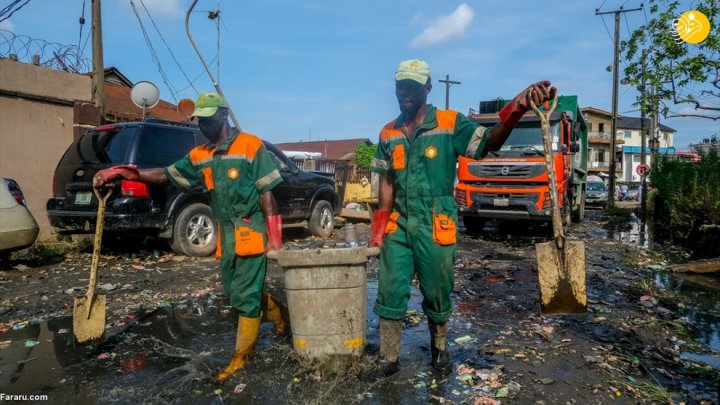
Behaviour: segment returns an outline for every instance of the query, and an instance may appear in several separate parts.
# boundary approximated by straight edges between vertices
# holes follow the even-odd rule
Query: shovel
[[[533,102],[528,91],[528,103],[540,120],[543,138],[545,162],[549,180],[552,217],[553,241],[536,244],[536,249],[540,292],[541,314],[568,314],[583,313],[587,311],[585,251],[584,241],[566,241],[558,201],[558,196],[555,167],[553,162],[552,143],[550,128],[550,117],[557,105],[557,96],[552,101],[551,107],[542,113]]]
[[[90,277],[88,291],[84,297],[76,297],[74,301],[73,322],[73,328],[75,339],[77,343],[83,343],[99,339],[104,335],[106,320],[106,295],[96,295],[95,290],[97,278],[97,270],[99,262],[100,248],[102,237],[106,202],[113,190],[109,190],[105,196],[100,195],[96,188],[93,189],[98,201],[98,208],[95,233]]]

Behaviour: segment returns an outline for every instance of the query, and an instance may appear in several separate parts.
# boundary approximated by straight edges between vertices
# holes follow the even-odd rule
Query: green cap
[[[431,75],[431,71],[427,62],[416,59],[401,61],[396,71],[395,77],[396,81],[409,79],[418,82],[424,86]]]
[[[214,115],[217,111],[219,107],[228,108],[228,105],[224,99],[216,93],[212,92],[208,92],[200,95],[197,100],[195,104],[195,109],[193,113],[192,112],[192,117],[209,117]]]

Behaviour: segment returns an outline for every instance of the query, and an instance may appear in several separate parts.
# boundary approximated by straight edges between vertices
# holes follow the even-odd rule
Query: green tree
[[[657,89],[654,97],[646,97],[644,101],[639,96],[636,105],[650,113],[656,108],[664,117],[696,117],[720,120],[720,3],[716,0],[699,0],[692,3],[692,8],[701,12],[707,16],[711,26],[709,36],[703,41],[697,44],[689,44],[679,39],[675,26],[677,20],[682,13],[689,11],[687,2],[660,0],[649,0],[649,10],[652,17],[647,23],[634,31],[628,41],[622,41],[621,52],[626,62],[625,73],[630,83],[640,88],[641,84],[642,49],[647,49],[646,86],[653,86]]]
[[[365,143],[360,143],[356,145],[355,152],[355,163],[358,167],[363,168],[368,168],[376,152],[376,145],[368,145]]]

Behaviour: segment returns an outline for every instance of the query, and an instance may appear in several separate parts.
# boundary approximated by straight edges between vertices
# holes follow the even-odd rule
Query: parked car
[[[15,180],[7,178],[0,178],[0,219],[0,255],[6,255],[15,250],[19,250],[31,246],[35,241],[39,232],[39,228],[34,218],[26,206],[24,196],[19,186]]]
[[[149,119],[144,121],[103,125],[87,131],[69,147],[56,168],[53,183],[53,197],[47,201],[48,216],[51,224],[66,233],[93,232],[95,223],[97,202],[92,190],[92,178],[98,170],[122,164],[134,164],[141,168],[163,167],[174,163],[194,147],[207,142],[196,125],[156,119]],[[207,196],[198,189],[187,192],[175,188],[169,184],[151,185],[136,181],[118,180],[112,190],[113,194],[107,202],[104,228],[106,233],[117,236],[132,235],[156,236],[167,240],[174,251],[191,256],[207,256],[215,251],[216,227]],[[310,233],[327,238],[334,228],[334,214],[340,203],[332,176],[300,170],[279,150],[272,144],[264,142],[285,181],[273,190],[284,224],[307,223]]]
[[[640,192],[640,186],[636,184],[633,184],[628,186],[628,191],[625,200],[632,200],[637,201],[639,200]]]
[[[603,181],[599,177],[595,176],[589,176],[586,183],[586,187],[585,204],[588,206],[599,206],[604,208],[607,206],[608,192],[607,188]]]

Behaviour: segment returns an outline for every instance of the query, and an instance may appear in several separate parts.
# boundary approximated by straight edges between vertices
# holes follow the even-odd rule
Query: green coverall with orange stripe
[[[282,178],[261,140],[252,134],[235,132],[217,145],[204,144],[193,149],[186,156],[165,169],[166,176],[174,186],[186,189],[201,186],[209,194],[210,204],[219,226],[216,255],[219,259],[225,295],[230,299],[230,305],[238,310],[242,317],[259,318],[261,309],[261,298],[266,272],[266,227],[259,196],[282,182]]]
[[[393,210],[385,231],[385,236],[380,255],[379,286],[374,312],[382,318],[398,320],[402,318],[406,312],[411,290],[410,286],[413,276],[417,275],[423,299],[422,307],[429,319],[439,324],[447,322],[452,310],[451,292],[454,286],[454,264],[456,251],[457,225],[457,208],[453,195],[457,156],[462,155],[473,158],[481,157],[489,130],[472,122],[459,112],[438,110],[429,104],[424,121],[412,135],[404,132],[402,115],[382,128],[375,158],[369,167],[372,171],[392,178],[394,195]]]

